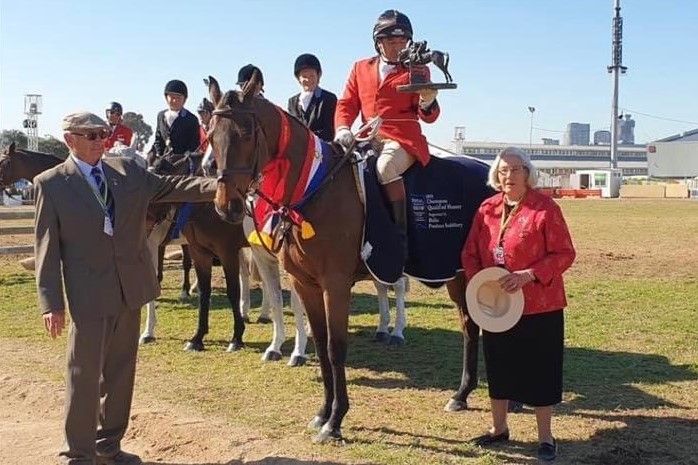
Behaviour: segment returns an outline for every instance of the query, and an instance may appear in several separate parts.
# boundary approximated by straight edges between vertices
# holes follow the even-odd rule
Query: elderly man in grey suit
[[[72,152],[65,162],[37,176],[34,180],[36,204],[35,234],[36,276],[39,303],[47,330],[53,338],[60,335],[66,324],[63,284],[71,317],[67,351],[65,434],[65,446],[58,456],[65,464],[98,465],[141,464],[140,457],[121,450],[121,442],[128,425],[134,383],[141,305],[158,297],[159,287],[146,242],[146,210],[150,202],[201,202],[213,200],[217,182],[211,179],[183,177],[159,177],[138,166],[135,161],[125,158],[102,158],[110,127],[102,119],[92,113],[74,113],[63,119],[64,139]]]

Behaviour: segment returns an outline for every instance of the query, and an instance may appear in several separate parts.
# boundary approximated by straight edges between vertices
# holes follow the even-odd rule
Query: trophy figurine
[[[452,77],[448,71],[449,55],[443,52],[435,50],[429,50],[426,41],[410,41],[405,49],[400,52],[398,59],[401,65],[409,70],[410,84],[405,85],[401,85],[397,87],[398,92],[416,92],[426,89],[453,89],[457,88],[457,84],[452,82]],[[430,63],[432,63],[444,73],[446,82],[440,83],[428,82],[424,66]]]

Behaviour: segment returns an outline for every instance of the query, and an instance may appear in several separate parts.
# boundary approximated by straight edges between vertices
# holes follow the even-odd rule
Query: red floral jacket
[[[564,308],[567,304],[562,274],[572,265],[576,255],[569,232],[560,208],[553,199],[531,188],[526,194],[519,209],[515,212],[503,237],[504,259],[506,269],[510,271],[518,271],[531,268],[537,279],[523,286],[522,290],[524,295],[524,314],[542,313]],[[501,220],[504,201],[502,193],[497,193],[482,203],[475,217],[461,255],[461,261],[468,281],[483,268],[495,266],[494,252],[501,227]]]

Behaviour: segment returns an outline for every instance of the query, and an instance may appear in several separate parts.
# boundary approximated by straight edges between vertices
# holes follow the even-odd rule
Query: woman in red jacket
[[[527,153],[517,147],[509,147],[500,152],[491,166],[489,174],[489,184],[496,190],[501,191],[483,202],[475,217],[462,253],[462,263],[468,280],[483,268],[498,266],[506,268],[510,273],[499,280],[504,291],[512,293],[521,289],[524,295],[524,307],[522,319],[510,330],[500,333],[493,333],[483,330],[483,344],[492,412],[493,426],[489,433],[475,439],[477,445],[484,446],[508,440],[507,409],[508,399],[534,406],[537,421],[539,445],[538,455],[541,460],[554,460],[557,448],[551,431],[552,407],[562,400],[562,380],[564,333],[563,309],[567,304],[562,275],[574,261],[575,251],[561,210],[553,199],[536,191],[537,175]]]
[[[406,196],[402,175],[417,159],[423,166],[429,162],[429,153],[426,139],[423,135],[419,121],[431,123],[438,118],[440,111],[436,98],[437,90],[424,90],[419,93],[398,93],[397,86],[409,84],[409,71],[398,62],[398,55],[412,38],[413,31],[409,17],[396,10],[387,10],[379,16],[373,30],[374,47],[379,55],[358,61],[353,66],[342,96],[338,101],[335,116],[335,141],[348,148],[353,141],[351,127],[359,115],[364,123],[379,115],[383,120],[377,136],[384,145],[377,162],[378,178],[390,203],[394,221],[400,230],[406,252]],[[429,79],[429,69],[424,67],[425,77]]]

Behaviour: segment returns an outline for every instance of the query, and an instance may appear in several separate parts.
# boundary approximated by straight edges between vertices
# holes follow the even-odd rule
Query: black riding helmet
[[[315,69],[319,77],[322,73],[321,65],[319,59],[315,56],[311,54],[303,54],[298,56],[294,64],[294,74],[297,79],[300,73],[304,69]]]
[[[379,39],[390,37],[404,37],[411,41],[413,35],[413,31],[411,23],[408,17],[403,13],[397,10],[387,10],[378,17],[373,29],[373,34],[374,46],[379,53],[378,44]]]
[[[188,96],[188,92],[186,84],[180,80],[170,80],[166,85],[164,90],[164,94],[173,93],[183,95],[186,99]]]
[[[111,102],[106,110],[107,113],[114,113],[123,114],[123,109],[121,104],[117,102]]]
[[[212,113],[214,109],[212,102],[205,98],[204,97],[202,101],[199,105],[197,111],[200,112],[207,112]]]
[[[238,73],[238,77],[237,84],[239,85],[243,85],[252,78],[252,76],[255,70],[258,72],[259,82],[262,85],[264,85],[264,81],[262,71],[257,67],[251,64],[247,64],[241,68]]]

